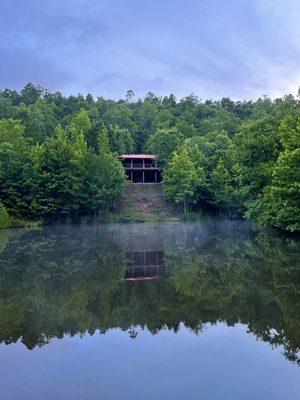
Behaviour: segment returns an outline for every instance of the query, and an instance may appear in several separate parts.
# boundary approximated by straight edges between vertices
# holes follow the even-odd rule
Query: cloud
[[[42,86],[46,88],[51,87],[52,90],[60,90],[71,82],[74,78],[71,72],[64,70],[48,59],[41,57],[36,53],[27,49],[20,49],[13,51],[2,49],[0,47],[0,60],[4,60],[4,62],[0,62],[0,89],[9,88],[20,90],[29,82]]]
[[[218,98],[225,95],[234,98],[253,98],[264,94],[279,96],[291,91],[295,93],[300,80],[300,27],[298,21],[300,6],[299,0],[239,0],[215,0],[165,0],[161,2],[146,0],[113,0],[71,0],[63,2],[57,0],[38,2],[34,0],[16,1],[3,0],[0,5],[0,47],[1,67],[0,87],[18,88],[29,80],[55,90],[59,89],[67,94],[80,92],[113,98],[123,96],[127,89],[133,89],[138,97],[151,91],[159,95],[175,93],[179,98],[193,92],[204,98]]]

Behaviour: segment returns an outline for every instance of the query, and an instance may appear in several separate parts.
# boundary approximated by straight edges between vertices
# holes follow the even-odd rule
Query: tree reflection
[[[297,263],[297,239],[271,231],[261,230],[253,231],[247,223],[221,221],[208,223],[157,225],[130,225],[51,227],[38,231],[29,231],[7,239],[0,255],[0,341],[8,344],[21,340],[29,349],[46,344],[52,337],[61,338],[66,334],[71,335],[88,333],[92,334],[97,330],[104,334],[109,328],[119,328],[128,332],[130,337],[135,338],[139,327],[155,334],[164,328],[178,332],[181,323],[199,335],[207,323],[216,324],[219,320],[231,326],[239,323],[246,324],[250,333],[273,346],[283,345],[285,357],[291,361],[299,363],[300,333],[300,269]],[[163,259],[159,259],[165,270],[162,279],[141,281],[124,281],[125,272],[130,267],[128,255],[137,252],[163,254]],[[144,254],[148,266],[152,264]]]

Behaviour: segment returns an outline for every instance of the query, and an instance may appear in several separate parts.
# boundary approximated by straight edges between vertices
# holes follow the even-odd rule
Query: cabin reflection
[[[151,280],[162,278],[166,276],[165,269],[163,263],[164,251],[127,251],[125,253],[127,261],[127,268],[125,272],[125,280],[128,281]]]

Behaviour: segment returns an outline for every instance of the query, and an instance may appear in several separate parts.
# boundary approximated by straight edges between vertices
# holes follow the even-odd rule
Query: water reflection
[[[177,332],[182,323],[199,335],[207,323],[214,324],[221,320],[229,326],[241,323],[246,325],[249,333],[273,346],[283,345],[286,359],[299,363],[300,331],[300,268],[297,262],[297,239],[271,231],[253,230],[247,222],[214,221],[202,223],[155,225],[147,224],[92,226],[47,227],[40,231],[30,231],[0,236],[0,342],[13,343],[20,339],[28,349],[44,345],[52,338],[62,338],[65,334],[74,335],[88,332],[92,334],[97,330],[104,334],[109,328],[121,328],[135,339],[138,327],[149,330],[154,335],[164,328]]]
[[[164,251],[153,251],[149,250],[147,251],[136,251],[126,252],[127,266],[125,273],[125,281],[136,280],[150,280],[162,278],[166,275],[165,268],[163,264]]]

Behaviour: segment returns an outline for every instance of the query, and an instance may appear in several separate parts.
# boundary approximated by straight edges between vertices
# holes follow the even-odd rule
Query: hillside
[[[149,221],[172,220],[178,220],[178,210],[166,201],[163,194],[162,184],[139,184],[127,183],[124,194],[117,207],[116,215],[118,219],[126,221]]]

